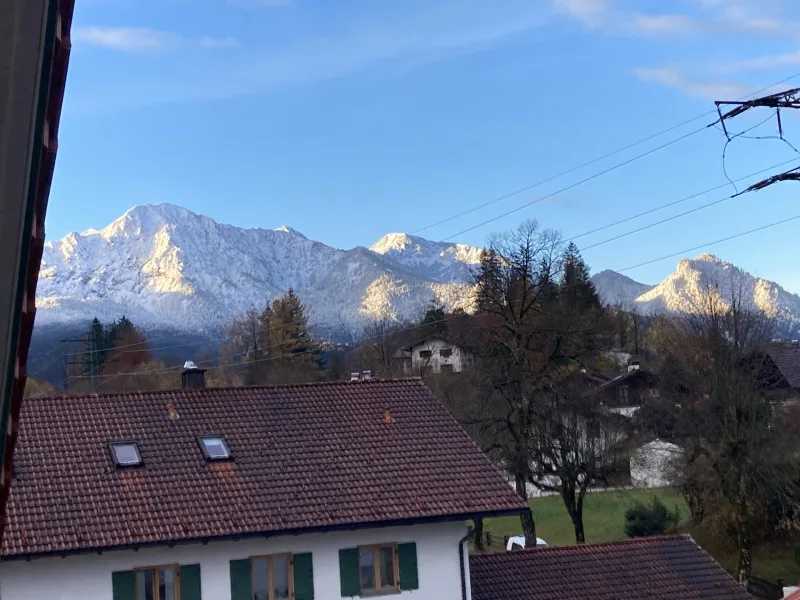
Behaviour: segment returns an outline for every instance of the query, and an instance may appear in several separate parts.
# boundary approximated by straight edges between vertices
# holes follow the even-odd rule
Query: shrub
[[[668,528],[676,525],[679,521],[679,512],[676,506],[675,511],[669,511],[656,495],[649,506],[638,502],[625,512],[625,532],[628,537],[643,537],[664,534]]]

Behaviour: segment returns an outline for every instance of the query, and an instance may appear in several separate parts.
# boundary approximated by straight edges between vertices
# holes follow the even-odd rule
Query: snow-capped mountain
[[[776,283],[758,278],[710,254],[704,254],[694,259],[679,260],[676,271],[655,287],[641,284],[618,273],[607,271],[595,275],[592,279],[601,298],[606,304],[619,304],[621,299],[642,314],[677,313],[697,313],[705,310],[709,296],[714,296],[725,305],[729,304],[731,298],[739,298],[749,307],[759,309],[769,316],[776,319],[783,328],[800,324],[800,296],[789,292]]]
[[[635,299],[654,288],[652,286],[638,282],[626,276],[611,270],[604,270],[591,278],[593,284],[599,296],[606,304],[626,306],[633,306]]]
[[[106,322],[125,314],[143,328],[212,333],[251,306],[259,307],[292,287],[309,308],[310,324],[324,334],[341,336],[357,332],[370,319],[384,317],[401,320],[418,317],[433,300],[448,308],[471,307],[470,269],[479,261],[480,249],[460,245],[439,243],[403,234],[388,234],[372,247],[341,250],[317,242],[286,226],[276,230],[246,229],[222,224],[172,204],[137,206],[103,229],[74,233],[45,245],[37,293],[37,326],[86,322],[96,316]]]

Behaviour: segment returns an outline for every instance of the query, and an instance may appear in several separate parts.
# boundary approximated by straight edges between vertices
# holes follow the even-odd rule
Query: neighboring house
[[[650,400],[661,398],[658,386],[658,377],[654,372],[640,368],[639,363],[630,363],[627,372],[614,376],[608,381],[601,383],[598,387],[596,392],[602,403],[609,408],[626,416],[632,416],[636,409]]]
[[[183,375],[184,390],[27,399],[23,407],[0,577],[1,599],[116,600],[320,600],[391,594],[423,600],[470,600],[466,519],[519,514],[529,509],[428,389],[419,380],[342,382],[266,387],[203,389],[203,371],[189,368]]]
[[[26,382],[26,365],[35,316],[35,298],[45,234],[45,219],[58,145],[58,131],[71,46],[70,33],[74,4],[74,0],[3,0],[0,4],[0,143],[0,465],[0,515],[4,511],[11,481],[11,466],[18,429],[18,419]],[[0,537],[5,526],[0,520]]]
[[[768,384],[767,396],[773,400],[780,401],[800,400],[800,343],[796,342],[778,342],[770,344],[767,350],[761,375]]]
[[[753,600],[752,596],[688,536],[641,538],[619,542],[527,550],[498,554],[470,556],[473,600],[571,600],[582,598],[597,600]]]
[[[464,348],[455,344],[449,343],[441,337],[433,337],[415,344],[400,351],[396,356],[402,361],[404,374],[420,374],[425,372],[442,373],[459,373],[471,366],[473,358],[470,352]]]

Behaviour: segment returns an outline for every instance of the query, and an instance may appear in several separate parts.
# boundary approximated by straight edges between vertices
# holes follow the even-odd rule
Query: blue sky
[[[76,6],[71,62],[47,225],[48,239],[105,225],[136,204],[170,202],[233,225],[272,228],[287,224],[313,238],[341,248],[371,244],[388,231],[413,232],[711,110],[715,99],[734,99],[800,72],[800,6],[790,0],[402,0],[81,0]],[[419,233],[425,237],[481,245],[489,233],[510,229],[527,217],[572,236],[725,182],[722,155],[725,138],[712,128],[602,177],[465,233],[459,233],[711,122],[707,116],[669,134],[577,172]],[[800,214],[796,183],[784,183],[584,252],[593,270],[622,268]],[[708,251],[800,293],[799,221],[716,246]],[[794,151],[782,141],[739,139],[727,146],[725,166],[732,179],[793,159]],[[584,247],[730,194],[731,187],[578,240]],[[626,272],[640,281],[657,282],[674,269],[676,258]],[[800,117],[784,114],[786,138],[800,148]],[[743,117],[732,126],[742,131],[771,116],[764,112]],[[748,135],[774,135],[774,117]]]

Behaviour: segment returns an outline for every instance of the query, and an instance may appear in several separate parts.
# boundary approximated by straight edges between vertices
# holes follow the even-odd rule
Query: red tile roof
[[[692,600],[704,599],[725,600],[753,600],[751,596],[721,567],[688,536],[644,538],[612,543],[539,549],[470,557],[472,600],[571,600],[582,598],[597,600]]]
[[[528,507],[420,380],[371,381],[285,386],[187,390],[97,396],[27,399],[23,404],[20,434],[14,466],[14,478],[8,509],[8,526],[2,549],[4,558],[265,533],[283,533],[358,525],[397,524],[418,520],[461,519],[468,515],[518,513]],[[114,441],[136,441],[145,466],[139,468],[115,468],[107,444]],[[196,438],[204,434],[220,434],[227,440],[234,461],[206,463]],[[169,420],[169,403],[174,403],[179,419]]]

